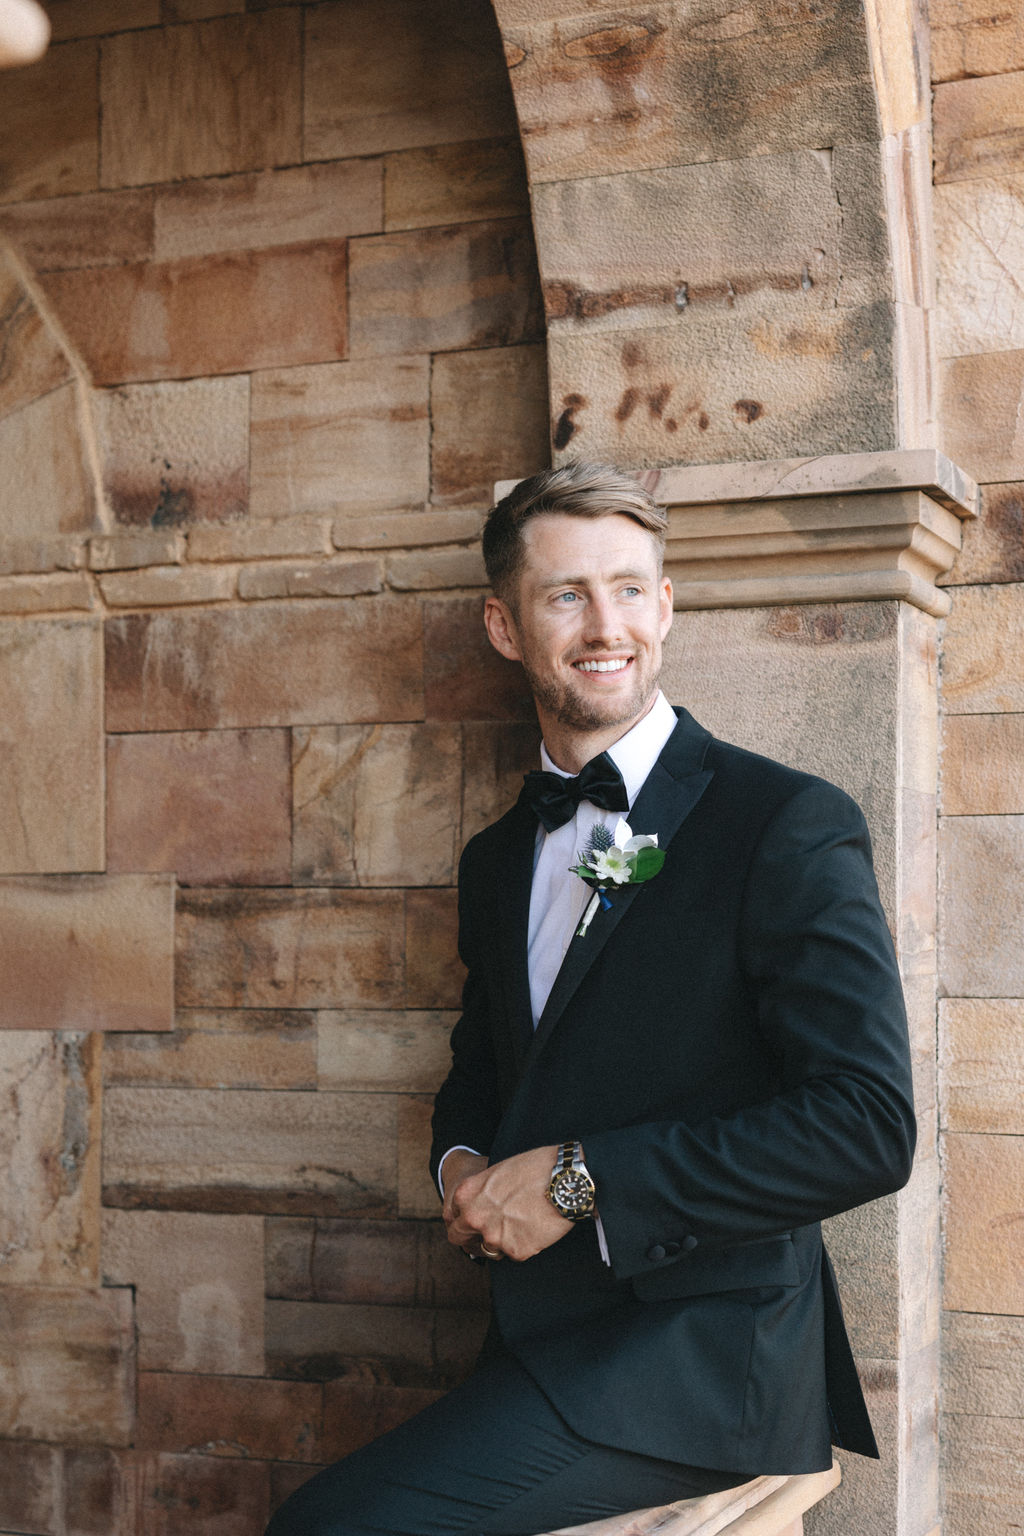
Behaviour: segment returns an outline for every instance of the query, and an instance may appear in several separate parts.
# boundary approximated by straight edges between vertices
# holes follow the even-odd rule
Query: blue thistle
[[[592,830],[587,850],[588,858],[591,854],[607,852],[614,844],[614,836],[612,831],[602,823],[596,823]]]

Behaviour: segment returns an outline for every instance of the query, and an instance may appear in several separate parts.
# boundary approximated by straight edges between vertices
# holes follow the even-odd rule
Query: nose
[[[586,618],[584,628],[584,638],[590,647],[597,648],[601,647],[612,649],[621,642],[619,616],[611,594],[600,592],[592,592],[586,608]]]

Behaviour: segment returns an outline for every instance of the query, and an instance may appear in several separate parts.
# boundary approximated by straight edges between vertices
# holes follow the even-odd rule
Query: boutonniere
[[[594,889],[594,893],[575,936],[584,936],[598,907],[607,910],[612,904],[605,887],[642,883],[654,877],[662,868],[666,855],[658,846],[658,835],[634,835],[626,820],[620,817],[613,832],[600,822],[594,826],[587,849],[577,857],[581,861],[570,869]]]

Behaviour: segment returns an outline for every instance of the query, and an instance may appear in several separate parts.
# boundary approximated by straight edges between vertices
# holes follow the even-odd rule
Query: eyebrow
[[[561,575],[539,585],[539,590],[544,591],[551,590],[563,586],[587,586],[592,578],[580,575]],[[638,584],[650,580],[651,572],[628,569],[614,573],[609,579],[612,583],[629,580]]]

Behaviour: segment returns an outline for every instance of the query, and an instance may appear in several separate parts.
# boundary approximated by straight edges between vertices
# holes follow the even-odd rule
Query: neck
[[[575,775],[591,760],[611,747],[624,736],[650,712],[658,695],[656,689],[640,712],[631,720],[591,731],[582,731],[566,726],[554,716],[550,716],[538,706],[537,711],[545,747],[551,759],[563,772]]]

